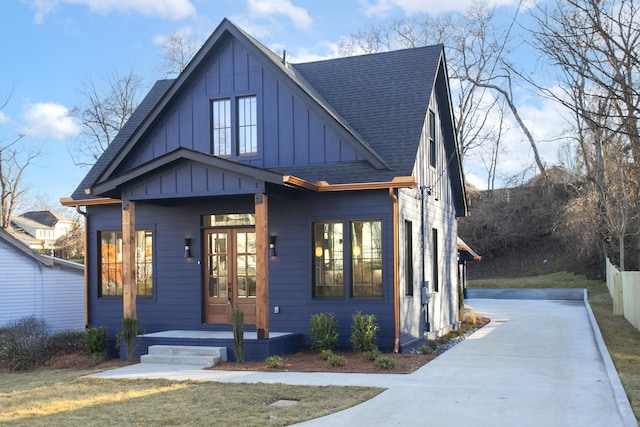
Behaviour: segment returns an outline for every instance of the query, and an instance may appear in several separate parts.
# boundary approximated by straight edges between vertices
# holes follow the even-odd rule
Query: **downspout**
[[[394,306],[394,353],[398,353],[400,345],[400,324],[399,301],[399,243],[398,232],[399,228],[398,207],[398,199],[393,188],[389,188],[389,196],[392,201],[393,233],[393,272]]]
[[[432,193],[429,187],[423,185],[420,188],[420,201],[421,205],[420,209],[421,213],[421,266],[421,296],[425,311],[425,332],[430,332],[429,309],[429,299],[428,288],[426,280],[426,264],[425,260],[426,252],[426,227],[424,202],[425,198],[425,189],[428,196]]]
[[[87,254],[87,250],[88,246],[87,242],[88,222],[88,213],[81,210],[79,205],[76,205],[76,210],[80,215],[84,217],[84,228],[85,236],[83,240],[83,248],[84,268],[83,270],[85,287],[84,291],[85,313],[85,327],[90,326],[89,316],[89,308],[90,304],[89,299],[89,284],[88,275]]]

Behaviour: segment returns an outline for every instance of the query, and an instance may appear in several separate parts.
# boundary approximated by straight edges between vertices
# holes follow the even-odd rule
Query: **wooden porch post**
[[[122,227],[123,249],[122,271],[123,291],[123,314],[124,318],[136,318],[136,286],[135,263],[135,202],[122,200]]]
[[[255,222],[257,259],[256,272],[256,330],[258,339],[269,339],[269,305],[268,292],[269,288],[268,283],[268,197],[264,194],[255,194]]]

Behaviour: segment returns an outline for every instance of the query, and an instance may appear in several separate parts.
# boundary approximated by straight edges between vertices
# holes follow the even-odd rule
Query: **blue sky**
[[[0,18],[0,37],[2,41],[2,65],[0,69],[0,101],[11,95],[8,105],[0,112],[0,144],[8,142],[21,132],[27,135],[19,142],[26,148],[40,148],[42,153],[27,170],[24,179],[31,200],[40,199],[55,206],[61,197],[70,196],[88,170],[74,165],[70,151],[80,132],[80,126],[67,113],[81,103],[82,82],[90,78],[99,86],[107,70],[123,74],[131,70],[143,78],[145,93],[155,80],[163,77],[158,70],[161,59],[161,50],[158,40],[186,27],[197,40],[204,41],[223,18],[227,17],[275,51],[286,49],[291,62],[298,62],[333,57],[340,38],[394,17],[424,12],[435,14],[451,11],[462,11],[470,4],[470,0],[212,0],[11,0],[2,3]],[[512,11],[519,0],[499,0],[506,12]]]

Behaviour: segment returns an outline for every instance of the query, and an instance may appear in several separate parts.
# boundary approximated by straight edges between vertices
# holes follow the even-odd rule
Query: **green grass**
[[[605,282],[594,280],[588,280],[583,276],[562,272],[537,276],[514,278],[499,278],[470,280],[467,286],[471,288],[586,288],[590,305],[596,319],[604,340],[628,397],[637,420],[640,420],[640,332],[636,329],[622,316],[613,316],[613,304]]]
[[[63,425],[101,426],[122,425],[185,426],[205,425],[228,426],[285,426],[326,415],[356,405],[377,395],[383,389],[362,387],[296,386],[277,384],[234,384],[192,381],[146,380],[116,380],[81,378],[86,372],[67,370],[41,370],[32,372],[0,374],[0,424],[8,426],[40,426]],[[295,400],[297,404],[290,407],[278,407],[268,406],[279,400]]]

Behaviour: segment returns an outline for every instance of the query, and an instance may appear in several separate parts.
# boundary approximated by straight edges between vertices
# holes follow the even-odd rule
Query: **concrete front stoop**
[[[227,361],[227,347],[197,346],[168,345],[153,345],[148,347],[148,354],[140,356],[140,363],[188,365],[199,365],[205,367],[211,367],[216,365],[222,361]]]

